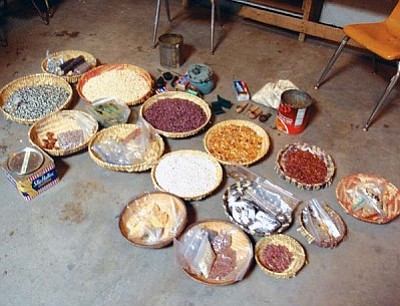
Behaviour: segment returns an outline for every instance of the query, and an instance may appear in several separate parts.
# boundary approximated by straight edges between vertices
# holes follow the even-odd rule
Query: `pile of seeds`
[[[11,115],[17,118],[27,120],[34,120],[45,116],[57,110],[66,102],[69,96],[69,92],[65,89],[58,86],[47,84],[42,84],[40,85],[24,87],[14,92],[7,100],[3,107],[4,110]]]

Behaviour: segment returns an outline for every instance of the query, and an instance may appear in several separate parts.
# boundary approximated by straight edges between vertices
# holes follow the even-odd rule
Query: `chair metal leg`
[[[41,10],[35,1],[36,0],[31,0],[31,1],[37,12],[45,24],[47,25],[49,24],[50,16],[50,9],[49,2],[48,0],[44,0],[45,5],[45,9],[43,13]]]
[[[171,22],[170,11],[169,4],[169,0],[165,0],[166,11],[168,22]]]
[[[342,41],[341,43],[336,50],[326,66],[321,75],[315,86],[315,89],[318,89],[325,79],[329,71],[335,62],[350,38],[349,36],[345,36]]]
[[[156,46],[156,39],[158,26],[160,14],[161,1],[163,0],[157,0],[156,12],[155,17],[153,33],[152,44],[152,48],[155,48]]]
[[[364,131],[367,131],[369,127],[381,108],[385,105],[386,100],[388,96],[397,82],[400,76],[400,61],[397,61],[397,70],[396,74],[392,77],[389,83],[384,92],[377,103],[367,122],[363,128]]]
[[[212,3],[211,10],[211,40],[210,51],[212,55],[214,52],[214,43],[215,25],[215,11],[216,11],[215,7],[216,3],[214,3],[218,0],[211,0],[211,5]]]

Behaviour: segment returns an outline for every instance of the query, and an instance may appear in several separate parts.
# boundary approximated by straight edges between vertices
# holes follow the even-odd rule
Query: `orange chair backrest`
[[[400,1],[399,1],[389,16],[385,21],[384,23],[385,23],[390,34],[398,38],[400,38]]]

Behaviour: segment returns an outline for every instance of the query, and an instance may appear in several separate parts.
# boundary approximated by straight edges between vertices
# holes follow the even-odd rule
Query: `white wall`
[[[397,4],[398,0],[325,0],[321,15],[320,22],[339,26],[343,26],[350,23],[369,22],[381,21],[388,15],[389,15],[394,6]]]

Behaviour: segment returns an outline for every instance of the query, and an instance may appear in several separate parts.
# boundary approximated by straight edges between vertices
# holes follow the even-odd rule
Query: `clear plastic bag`
[[[134,130],[122,140],[117,140],[113,138],[108,138],[98,144],[96,144],[91,148],[105,161],[112,164],[125,165],[129,165],[138,164],[146,161],[146,159],[151,148],[151,143],[157,139],[158,134],[153,127],[152,127],[140,117],[136,125],[138,127]]]
[[[113,125],[122,123],[126,123],[130,115],[131,111],[124,101],[117,99],[113,97],[106,97],[104,98],[98,99],[87,105],[87,109],[90,114],[104,127],[108,127]]]
[[[382,196],[385,188],[385,186],[381,184],[377,184],[374,182],[365,182],[357,185],[352,189],[346,190],[347,193],[352,200],[352,204],[351,209],[356,212],[357,211],[362,210],[364,215],[371,215],[378,214],[382,217],[385,218],[387,215],[383,208],[382,200]]]
[[[47,50],[46,53],[46,68],[45,66],[46,71],[50,72],[50,73],[58,75],[62,75],[64,74],[60,67],[64,62],[64,58],[61,56],[51,56],[49,50]]]

